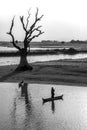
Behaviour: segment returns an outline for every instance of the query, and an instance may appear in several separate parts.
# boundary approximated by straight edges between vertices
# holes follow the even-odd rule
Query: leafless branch
[[[45,33],[40,30],[38,29],[37,28],[38,34],[35,35],[28,39],[30,41],[37,37],[38,37],[42,34]]]
[[[38,11],[39,11],[37,7],[36,16],[35,14],[35,19],[37,19],[38,15]]]
[[[28,32],[31,33],[31,32],[34,28],[35,27],[37,22],[40,21],[43,16],[42,14],[39,18],[38,15],[38,7],[35,15],[35,20],[33,24],[31,26]]]
[[[36,31],[39,31],[37,30],[43,26],[39,26],[37,27],[32,30],[31,31],[28,35],[27,38],[28,40],[30,38],[32,34]]]
[[[20,16],[20,20],[22,24],[23,28],[25,32],[24,44],[24,48],[27,49],[28,46],[29,48],[29,45],[30,41],[36,37],[37,37],[42,34],[45,32],[43,32],[39,29],[43,26],[38,26],[36,27],[37,22],[38,22],[42,19],[43,15],[42,14],[39,18],[38,15],[38,10],[39,12],[38,7],[35,14],[35,20],[32,25],[31,25],[29,29],[28,28],[29,20],[31,13],[30,15],[30,10],[29,8],[28,15],[26,21],[26,25],[24,22],[24,16]],[[34,34],[35,30],[37,32],[39,33],[35,35]],[[33,37],[33,35],[34,35],[34,36]]]
[[[12,30],[14,25],[14,21],[15,15],[12,20],[11,27],[10,26],[10,31],[6,33],[11,36],[12,40],[12,42],[13,46],[19,50],[21,50],[21,48],[20,47],[16,45],[14,37],[12,33]]]
[[[42,19],[43,15],[42,14],[39,18],[38,15],[38,10],[39,12],[38,7],[35,14],[35,20],[32,25],[28,28],[30,15],[32,15],[30,13],[30,9],[29,9],[27,18],[26,19],[26,25],[24,22],[24,16],[20,16],[20,20],[22,24],[23,30],[25,31],[24,44],[24,48],[23,49],[27,50],[28,47],[30,50],[30,44],[28,43],[32,42],[30,41],[37,37],[44,33],[45,32],[43,32],[39,29],[43,26],[36,26],[37,23]],[[11,36],[13,45],[14,47],[21,51],[22,48],[21,48],[17,45],[15,41],[14,36],[12,33],[12,31],[14,24],[14,18],[16,17],[13,17],[11,25],[10,30],[7,34],[9,34]],[[35,34],[36,32],[36,36]]]
[[[32,30],[32,32],[37,31],[38,31],[38,28],[39,30],[42,26],[41,25],[37,27]]]
[[[20,18],[23,28],[25,31],[26,32],[27,32],[24,22],[24,16],[20,16]]]
[[[29,22],[30,14],[31,16],[30,11],[32,9],[29,9],[28,14],[28,16],[26,20],[27,20],[26,26],[26,30],[27,29]]]

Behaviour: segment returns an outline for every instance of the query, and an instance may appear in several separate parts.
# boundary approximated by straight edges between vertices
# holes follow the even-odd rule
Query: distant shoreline
[[[56,54],[65,54],[72,55],[80,53],[87,53],[87,50],[78,50],[73,48],[65,49],[55,49],[57,48],[50,50],[51,49],[43,50],[37,50],[29,52],[28,51],[28,55],[42,55],[51,54],[49,55]],[[19,51],[8,51],[10,52],[4,51],[6,52],[0,52],[0,57],[5,57],[16,56],[20,56],[20,55]]]
[[[72,54],[83,53],[87,53],[87,41],[71,40],[70,42],[60,41],[62,42],[56,41],[44,40],[40,42],[31,42],[30,44],[30,51],[31,49],[30,53],[27,54],[30,55],[38,55],[53,54]],[[5,57],[8,56],[8,57],[11,56],[18,56],[20,55],[18,51],[12,51],[13,50],[15,49],[12,44],[13,43],[9,42],[0,41],[0,47],[6,47],[10,48],[9,47],[13,49],[11,51],[11,52],[6,51],[6,50],[2,52],[0,52],[0,57],[5,56]],[[23,42],[19,41],[18,40],[16,44],[21,47],[23,46]],[[42,48],[39,50],[32,50],[31,48]],[[46,50],[44,49],[45,47],[46,49]]]

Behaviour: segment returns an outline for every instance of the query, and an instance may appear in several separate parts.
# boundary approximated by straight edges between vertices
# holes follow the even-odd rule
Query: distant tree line
[[[67,41],[62,41],[50,40],[43,40],[40,42],[45,43],[63,43],[61,44],[68,43],[87,43],[87,40],[84,41],[80,40],[73,40],[66,42]]]
[[[87,41],[77,40],[71,40],[70,43],[87,43]]]

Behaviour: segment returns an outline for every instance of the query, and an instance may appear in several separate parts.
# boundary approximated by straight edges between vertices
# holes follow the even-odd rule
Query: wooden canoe
[[[54,97],[55,98],[45,98],[47,99],[42,98],[43,102],[43,103],[52,101],[57,100],[63,100],[63,93],[62,95]]]

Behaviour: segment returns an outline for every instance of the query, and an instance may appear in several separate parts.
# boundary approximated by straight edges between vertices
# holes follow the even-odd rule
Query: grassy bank
[[[0,66],[0,82],[20,82],[22,80],[26,81],[24,82],[33,83],[44,83],[59,84],[63,84],[83,86],[87,86],[87,59],[83,59],[85,60],[66,60],[54,61],[46,62],[40,63],[42,62],[37,63],[33,63],[32,65],[33,67],[33,71],[30,72],[30,71],[19,72],[21,73],[14,72],[14,71],[17,66],[16,65],[4,66]]]

